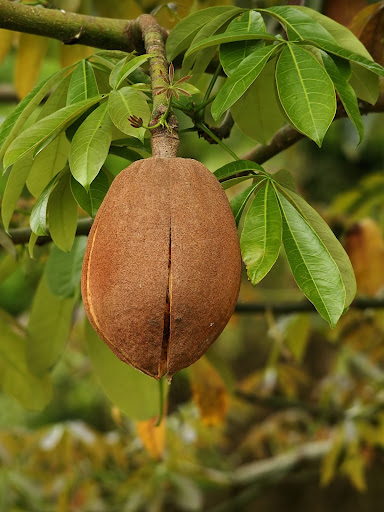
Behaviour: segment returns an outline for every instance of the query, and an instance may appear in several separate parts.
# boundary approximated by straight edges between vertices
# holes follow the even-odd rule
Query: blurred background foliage
[[[54,250],[49,244],[37,248],[36,259],[31,260],[25,247],[9,247],[1,238],[0,260],[0,512],[59,512],[200,511],[222,512],[227,511],[286,510],[322,512],[342,507],[345,512],[381,510],[384,443],[384,309],[351,309],[332,331],[316,313],[273,314],[235,313],[225,331],[203,359],[175,376],[168,390],[166,418],[155,428],[158,404],[157,388],[149,385],[145,399],[153,418],[138,421],[136,411],[142,411],[143,389],[131,384],[118,390],[106,382],[113,381],[115,368],[85,325],[77,286],[58,299],[45,281]],[[341,118],[332,125],[321,150],[306,139],[269,161],[265,168],[272,173],[283,167],[293,171],[301,194],[320,211],[343,242],[354,265],[360,297],[382,299],[384,284],[384,155],[382,114],[365,116],[366,137],[359,147],[350,121]],[[65,45],[36,36],[0,31],[0,118],[4,118],[39,79],[92,53],[90,48]],[[225,2],[185,0],[163,5],[151,0],[53,0],[48,7],[108,17],[133,18],[144,12],[154,12],[161,24],[170,29],[179,19],[196,10]],[[354,0],[325,1],[315,0],[305,3],[355,30],[382,65],[383,3]],[[283,254],[269,275],[254,289],[244,275],[240,304],[303,300],[288,271]],[[196,158],[213,170],[230,161],[222,149],[186,132],[182,134],[180,156]],[[35,199],[25,190],[12,219],[12,227],[25,227]],[[239,155],[248,151],[255,143],[235,128],[227,142]],[[282,2],[241,0],[236,3],[243,7],[265,7]],[[130,162],[117,157],[109,163],[116,174]],[[111,404],[100,385],[97,374],[104,379],[104,390],[115,402]],[[181,129],[188,126],[188,120],[180,117]],[[0,177],[0,193],[6,180]]]

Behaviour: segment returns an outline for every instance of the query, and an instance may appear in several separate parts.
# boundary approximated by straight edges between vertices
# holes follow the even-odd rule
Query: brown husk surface
[[[237,231],[230,207],[222,187],[209,170],[195,160],[178,158],[155,158],[137,161],[120,173],[113,183],[97,215],[89,237],[83,268],[82,293],[87,314],[94,328],[120,359],[158,379],[166,372],[171,375],[191,364],[201,357],[225,327],[234,309],[240,285],[241,261]],[[166,304],[167,295],[169,303],[169,319]]]

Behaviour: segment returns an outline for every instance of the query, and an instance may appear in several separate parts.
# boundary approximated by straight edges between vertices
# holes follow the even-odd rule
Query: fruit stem
[[[151,84],[152,88],[153,108],[150,126],[153,127],[151,143],[152,147],[152,156],[169,158],[177,156],[179,141],[177,130],[178,126],[177,118],[174,116],[166,96],[166,91],[159,94],[153,93],[160,88],[164,88],[164,83],[169,86],[168,69],[169,67],[167,62],[163,32],[156,20],[152,15],[144,14],[139,17],[137,21],[141,31],[146,53],[152,55],[149,61]]]
[[[164,388],[163,383],[164,385],[164,380],[165,379],[161,378],[158,380],[159,398],[159,414],[157,420],[155,424],[156,427],[160,426],[161,423],[163,419],[164,413]]]

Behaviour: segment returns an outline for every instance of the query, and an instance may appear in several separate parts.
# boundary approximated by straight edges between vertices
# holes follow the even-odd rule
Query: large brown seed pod
[[[89,236],[82,272],[82,294],[88,318],[99,335],[120,359],[145,373],[158,379],[166,373],[170,376],[193,363],[202,356],[223,330],[233,312],[238,295],[241,277],[241,258],[236,226],[226,195],[218,181],[204,165],[192,159],[153,157],[135,162],[117,176],[99,210]]]

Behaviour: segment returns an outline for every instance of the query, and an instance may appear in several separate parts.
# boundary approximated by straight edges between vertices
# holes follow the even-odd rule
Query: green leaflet
[[[95,76],[92,66],[86,59],[79,62],[79,63],[73,72],[68,90],[67,101],[67,105],[71,105],[95,97],[99,95],[99,93]]]
[[[236,124],[244,134],[264,145],[268,144],[271,139],[274,135],[283,125],[287,123],[287,119],[284,115],[276,89],[275,78],[276,58],[274,57],[268,61],[257,78],[244,94],[231,108],[231,114]]]
[[[227,43],[233,43],[241,41],[255,41],[259,40],[272,41],[280,41],[282,40],[268,33],[260,32],[262,33],[252,33],[236,32],[232,31],[231,33],[227,33],[227,32],[215,35],[203,40],[195,45],[191,46],[188,50],[185,55],[187,57],[195,52],[203,50],[203,49]]]
[[[282,235],[282,220],[278,201],[272,184],[269,180],[257,192],[246,215],[240,241],[242,256],[244,262],[247,268],[247,274],[253,285],[261,281],[273,266],[279,254],[281,245]]]
[[[356,282],[354,272],[348,256],[340,243],[337,239],[328,225],[318,213],[315,209],[314,209],[299,195],[293,191],[287,189],[285,185],[281,190],[288,199],[311,226],[326,248],[338,266],[344,285],[346,294],[345,303],[345,307],[349,306],[354,298],[356,293]]]
[[[262,173],[262,174],[267,175],[264,169],[258,164],[254,162],[244,160],[240,160],[235,162],[231,162],[221,167],[214,172],[215,177],[220,181],[221,181],[232,176],[236,176],[238,173],[242,173],[248,171],[248,175],[254,175]]]
[[[260,184],[263,180],[261,182],[252,185],[248,187],[234,197],[230,202],[231,209],[235,219],[236,224],[238,227],[243,212],[249,199],[254,191]]]
[[[27,359],[30,367],[34,374],[38,375],[42,375],[51,370],[64,350],[65,344],[68,338],[71,326],[73,309],[76,301],[75,297],[65,298],[61,298],[54,295],[51,291],[48,285],[46,275],[43,274],[36,292],[32,306],[27,329],[28,339],[26,350]]]
[[[102,387],[109,398],[120,410],[130,418],[136,420],[144,420],[155,416],[158,412],[158,399],[159,395],[158,388],[158,383],[153,379],[119,360],[107,346],[98,336],[87,321],[85,327],[85,334],[87,341],[89,355],[96,374]]]
[[[253,52],[238,66],[236,70],[226,81],[224,85],[220,90],[213,103],[211,110],[213,118],[218,121],[223,113],[235,103],[245,92],[256,79],[273,53],[278,50],[280,45],[275,46],[266,46],[258,49]]]
[[[280,55],[276,68],[276,82],[280,101],[288,117],[294,126],[300,131],[316,142],[317,146],[321,146],[324,137],[334,117],[336,110],[336,101],[333,83],[323,67],[311,53],[297,45],[287,44]]]
[[[78,205],[93,218],[95,216],[109,188],[110,183],[106,174],[102,169],[90,185],[88,193],[78,181],[71,177],[71,187],[72,193]]]
[[[330,53],[349,60],[381,76],[384,76],[384,68],[372,60],[367,52],[362,52],[360,45],[359,51],[348,49],[352,46],[350,37],[348,48],[340,45],[338,41],[334,38],[326,28],[312,19],[303,11],[291,6],[277,6],[266,9],[258,9],[262,12],[267,12],[274,16],[285,26],[289,40],[294,41],[307,41]]]
[[[70,144],[65,135],[65,133],[62,133],[49,143],[36,157],[33,161],[26,183],[29,191],[36,197],[38,197],[53,177],[64,168],[67,162]],[[29,158],[31,154],[26,157]]]
[[[61,172],[53,178],[40,195],[35,204],[32,210],[30,220],[30,226],[33,233],[38,236],[42,236],[47,235],[47,210],[49,197],[52,192],[56,186],[63,172]],[[33,249],[34,242],[33,245],[30,249],[30,255]]]
[[[272,175],[272,179],[276,182],[281,185],[285,188],[291,191],[296,192],[296,186],[295,181],[291,173],[285,169],[281,169]]]
[[[16,206],[18,200],[22,192],[33,162],[32,155],[27,155],[14,164],[10,172],[2,200],[1,209],[1,215],[3,224],[6,231],[8,231],[10,221]]]
[[[219,54],[221,64],[225,72],[228,76],[232,74],[245,58],[265,43],[261,40],[257,41],[250,41],[241,41],[234,43],[229,43],[221,45]],[[244,30],[245,33],[255,33],[266,32],[265,24],[261,14],[253,10],[244,13],[232,21],[227,28],[226,33],[230,33],[231,31],[238,32]]]
[[[75,179],[87,190],[99,172],[108,154],[112,138],[112,125],[108,110],[108,102],[105,102],[92,112],[79,127],[74,136],[70,147],[69,162],[71,172]]]
[[[65,252],[55,246],[53,246],[45,268],[46,281],[51,292],[55,297],[65,298],[74,297],[77,293],[79,289],[80,283],[82,266],[84,254],[87,242],[87,236],[78,236],[74,242],[71,252]]]
[[[9,115],[2,124],[0,130],[0,159],[3,157],[8,148],[17,136],[25,122],[48,93],[51,89],[57,85],[65,74],[70,68],[66,68],[39,83],[17,106]]]
[[[242,12],[242,9],[237,8],[222,13],[211,20],[202,27],[199,30],[191,42],[191,46],[196,45],[200,42],[212,36],[222,29],[226,24],[231,19],[236,15]],[[205,49],[198,53],[191,55],[185,56],[183,60],[182,70],[182,74],[187,74],[193,66],[192,75],[195,79],[196,84],[196,75],[204,72],[213,55],[211,51],[215,52],[215,48],[213,47],[210,49]]]
[[[101,95],[75,104],[67,106],[42,119],[29,128],[27,133],[22,133],[12,142],[7,151],[4,158],[4,167],[7,168],[14,163],[20,158],[30,152],[41,149],[54,139],[57,135],[88,109],[90,107],[100,101]]]
[[[52,114],[58,110],[66,106],[67,95],[72,75],[70,74],[64,78],[56,88],[49,96],[46,101],[43,105],[37,118],[37,122],[38,121]]]
[[[75,238],[77,226],[78,209],[77,204],[72,194],[70,183],[70,175],[67,171],[63,175],[56,186],[48,197],[48,208],[47,208],[49,223],[49,229],[53,242],[63,251],[71,251]],[[41,212],[41,222],[43,222],[43,209]]]
[[[354,125],[359,135],[359,143],[361,142],[364,136],[364,126],[358,105],[358,102],[354,91],[352,87],[339,69],[337,65],[331,57],[324,52],[321,52],[323,62],[326,70],[335,85],[336,90],[348,116]]]
[[[123,82],[132,72],[138,68],[148,60],[152,55],[147,54],[136,57],[129,60],[129,56],[117,63],[111,72],[109,80],[110,86],[114,89],[118,89]]]
[[[257,179],[253,176],[255,175],[248,175],[243,177],[227,179],[221,183],[222,187],[224,190],[228,189],[245,181],[247,181],[251,179]]]
[[[198,11],[188,16],[179,22],[169,35],[166,42],[167,59],[170,63],[174,58],[189,47],[193,39],[200,29],[210,21],[223,13],[232,11],[234,17],[239,11],[237,8],[229,6],[217,6]]]
[[[295,9],[302,12],[324,27],[337,43],[339,45],[354,53],[359,54],[371,60],[371,56],[361,41],[346,27],[313,9],[302,6],[294,6]]]
[[[136,128],[132,127],[128,119],[131,116],[142,117],[144,125],[148,125],[150,117],[150,110],[145,97],[141,92],[129,87],[125,87],[121,89],[112,91],[109,97],[109,112],[114,125],[121,131],[126,134],[137,138],[142,141],[144,140],[145,130],[144,128]]]
[[[353,88],[357,97],[373,105],[377,102],[379,95],[379,85],[380,81],[379,76],[375,74],[367,69],[360,66],[352,62],[351,65],[351,69],[352,73],[349,82]]]
[[[52,383],[50,377],[46,375],[39,377],[32,374],[27,363],[26,352],[28,345],[24,337],[13,328],[14,321],[3,312],[1,312],[0,317],[0,386],[3,391],[12,396],[26,409],[37,410],[43,409],[52,398]]]
[[[311,226],[281,193],[277,192],[281,208],[283,223],[283,242],[288,261],[295,279],[299,287],[314,305],[319,313],[333,328],[343,312],[346,298],[345,290],[338,266],[317,234]]]

